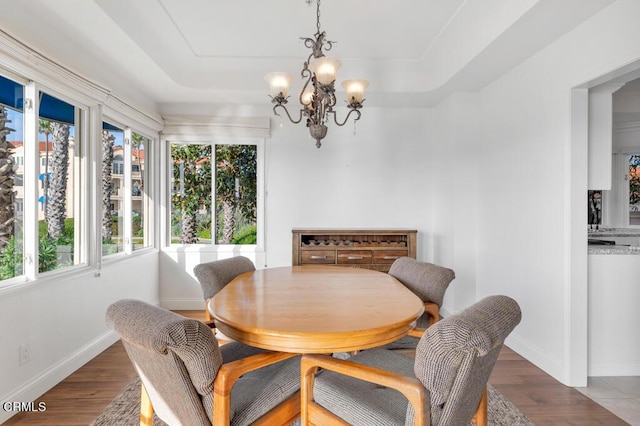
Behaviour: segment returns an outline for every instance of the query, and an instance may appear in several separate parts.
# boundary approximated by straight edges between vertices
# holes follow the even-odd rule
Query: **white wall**
[[[104,317],[107,307],[120,298],[135,298],[154,303],[158,303],[158,254],[156,250],[150,250],[145,253],[130,256],[118,262],[104,265],[99,278],[94,276],[94,270],[87,270],[84,274],[72,277],[66,276],[19,285],[11,289],[5,288],[0,294],[0,323],[2,327],[2,344],[0,348],[0,363],[2,374],[0,382],[0,401],[31,401],[38,397],[116,341],[116,335],[106,329]],[[30,342],[32,349],[32,358],[30,362],[19,366],[19,346]],[[2,410],[0,414],[0,424],[12,414]]]
[[[476,253],[475,298],[499,292],[514,297],[523,309],[523,320],[508,341],[511,347],[564,383],[578,385],[586,378],[586,308],[580,296],[586,293],[586,236],[574,231],[575,223],[586,224],[586,206],[581,200],[586,197],[586,143],[572,141],[572,89],[615,69],[640,58],[640,30],[634,17],[640,16],[640,2],[618,1],[564,37],[492,83],[474,97],[451,99],[439,106],[438,113],[468,109],[470,100],[477,103],[478,135],[454,135],[449,159],[437,159],[446,164],[457,160],[474,142],[482,145],[475,153],[475,181],[470,188],[477,193],[475,237]],[[448,178],[455,183],[450,201],[462,199],[459,195],[470,187],[453,169]],[[445,203],[434,203],[434,217],[445,217],[453,208]],[[469,255],[465,248],[453,245],[454,266]],[[464,120],[435,120],[438,125],[463,126]],[[585,366],[582,374],[574,375],[576,366]],[[572,341],[573,334],[584,336],[579,343]],[[467,301],[454,304],[454,310],[462,309]],[[582,253],[577,262],[572,260],[575,253]]]
[[[331,127],[320,149],[316,149],[314,141],[307,137],[308,132],[305,126],[286,124],[281,128],[274,123],[272,138],[268,141],[267,188],[267,266],[291,265],[291,228],[409,228],[418,230],[417,256],[426,260],[434,255],[427,249],[427,241],[432,234],[430,193],[428,189],[432,184],[432,158],[429,154],[429,142],[424,133],[430,122],[429,110],[366,108],[358,124],[355,137],[351,123],[342,128]]]

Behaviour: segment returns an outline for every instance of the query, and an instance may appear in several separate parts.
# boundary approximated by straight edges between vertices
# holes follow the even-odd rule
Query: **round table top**
[[[264,269],[239,275],[213,298],[208,306],[217,328],[229,338],[254,346],[276,351],[302,353],[326,353],[359,350],[390,343],[407,334],[415,325],[415,321],[422,315],[424,306],[420,299],[393,277],[385,273],[358,268],[323,266],[296,266]]]

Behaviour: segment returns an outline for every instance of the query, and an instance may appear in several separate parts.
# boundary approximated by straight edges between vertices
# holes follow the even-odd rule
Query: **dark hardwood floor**
[[[506,346],[502,351],[489,381],[537,425],[606,425],[611,426],[628,424],[610,412],[572,388],[563,385],[527,361]],[[135,373],[120,342],[117,342],[37,400],[46,403],[46,412],[18,413],[3,424],[7,425],[66,425],[89,425],[113,398],[135,377]],[[203,320],[202,311],[177,311],[183,315]]]

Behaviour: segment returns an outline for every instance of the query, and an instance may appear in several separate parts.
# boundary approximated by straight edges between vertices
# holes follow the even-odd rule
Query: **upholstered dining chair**
[[[346,424],[371,426],[378,425],[423,425],[456,426],[472,423],[481,426],[487,425],[487,382],[505,339],[520,321],[522,312],[514,299],[504,296],[489,296],[458,314],[447,317],[427,329],[421,338],[416,350],[415,360],[391,350],[377,348],[363,351],[345,361],[322,355],[304,355],[301,364],[302,384],[302,401],[301,416],[302,424]],[[315,375],[319,367],[322,371]]]
[[[237,276],[243,273],[257,270],[252,261],[243,255],[230,258],[224,259],[199,264],[194,267],[194,274],[200,283],[205,301],[208,305],[209,300],[227,285],[231,281]],[[209,311],[205,306],[205,316],[206,324],[215,329],[215,327]]]
[[[425,315],[418,321],[417,328],[425,329],[436,322],[440,319],[440,308],[442,305],[445,293],[449,285],[455,278],[455,273],[452,269],[426,262],[421,262],[409,257],[402,257],[395,260],[389,269],[389,274],[398,280],[421,299],[425,305]]]
[[[426,328],[440,320],[440,309],[442,305],[445,293],[451,283],[455,278],[455,273],[452,269],[426,262],[421,262],[409,257],[402,257],[395,260],[390,268],[389,273],[415,294],[423,301],[425,312],[418,320],[415,328],[405,337],[384,346],[385,349],[414,349]]]
[[[175,313],[137,300],[125,299],[114,303],[108,309],[106,315],[107,325],[121,336],[125,348],[142,382],[140,425],[153,425],[153,413],[169,425],[281,425],[288,424],[299,416],[300,404],[300,359],[294,354],[269,352],[234,342],[220,347],[210,329],[200,321],[183,317]]]

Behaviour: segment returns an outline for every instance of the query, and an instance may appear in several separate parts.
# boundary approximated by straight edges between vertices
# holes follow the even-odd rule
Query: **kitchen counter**
[[[588,254],[613,255],[640,255],[640,228],[604,228],[597,230],[588,229],[588,238],[591,239],[615,242],[613,245],[588,245]]]
[[[588,234],[589,238],[612,237],[640,237],[640,228],[602,228],[598,230],[588,230]]]
[[[640,255],[640,247],[634,246],[612,245],[588,245],[588,254],[605,255]]]

